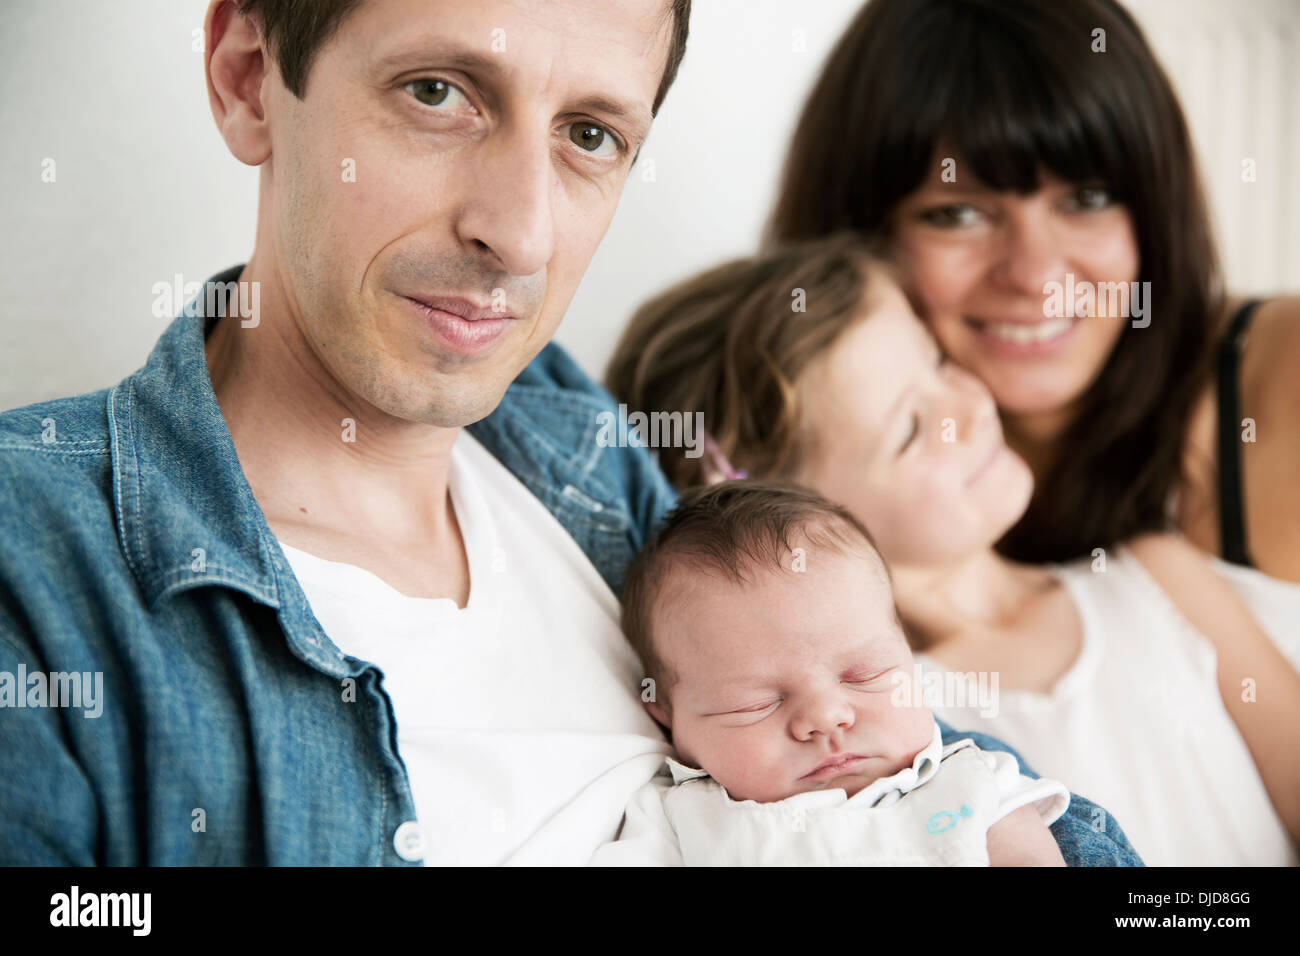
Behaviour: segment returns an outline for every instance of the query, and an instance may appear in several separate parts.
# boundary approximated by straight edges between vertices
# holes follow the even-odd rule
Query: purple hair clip
[[[701,429],[703,449],[713,472],[720,477],[712,480],[735,480],[747,478],[747,470],[734,468],[708,431]]]

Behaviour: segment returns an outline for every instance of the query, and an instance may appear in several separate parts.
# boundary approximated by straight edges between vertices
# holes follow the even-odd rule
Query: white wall
[[[0,4],[0,362],[0,409],[103,387],[139,368],[167,321],[152,317],[152,285],[179,273],[192,282],[246,259],[253,243],[257,174],[229,156],[211,121],[193,31],[201,27],[206,0],[3,0]],[[625,191],[619,210],[560,331],[559,339],[592,374],[598,375],[626,319],[645,296],[722,258],[751,251],[772,203],[774,185],[796,115],[824,57],[860,0],[696,0],[688,56]],[[1240,291],[1300,290],[1300,135],[1294,65],[1300,62],[1300,4],[1293,0],[1131,0],[1187,101],[1223,240],[1229,280]],[[1240,183],[1240,160],[1257,157],[1260,179],[1250,186]],[[55,183],[40,179],[45,158],[55,159]]]

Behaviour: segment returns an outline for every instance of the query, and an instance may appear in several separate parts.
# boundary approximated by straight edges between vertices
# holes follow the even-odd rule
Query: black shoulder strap
[[[1239,388],[1239,365],[1244,346],[1246,332],[1259,300],[1251,300],[1242,305],[1234,315],[1219,347],[1217,362],[1218,452],[1219,500],[1221,547],[1224,560],[1241,565],[1254,566],[1247,549],[1242,487],[1241,450],[1241,414]]]

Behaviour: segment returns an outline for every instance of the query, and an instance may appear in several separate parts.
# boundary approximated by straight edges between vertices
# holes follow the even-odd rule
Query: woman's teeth
[[[1018,344],[1035,344],[1049,341],[1062,335],[1070,329],[1077,319],[1069,317],[1062,317],[1035,324],[1011,323],[1001,323],[989,321],[983,321],[979,323],[983,331],[1001,339]]]

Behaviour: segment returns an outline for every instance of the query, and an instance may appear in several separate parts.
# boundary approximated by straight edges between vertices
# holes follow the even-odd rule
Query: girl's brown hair
[[[812,437],[801,425],[797,379],[809,361],[829,347],[844,328],[861,315],[871,250],[857,236],[847,233],[772,249],[756,257],[727,262],[667,290],[643,305],[632,317],[606,369],[606,385],[631,411],[703,413],[703,424],[732,464],[756,478],[789,479]],[[705,484],[706,457],[688,457],[686,448],[660,448],[660,464],[671,482],[680,489]]]
[[[1074,424],[1058,439],[1057,465],[1037,483],[1028,511],[997,547],[1005,555],[1024,561],[1062,561],[1166,525],[1166,502],[1181,480],[1183,439],[1194,402],[1208,382],[1212,344],[1223,308],[1219,268],[1184,117],[1169,83],[1130,14],[1111,0],[870,0],[850,25],[825,64],[796,129],[768,234],[769,242],[790,242],[848,229],[889,244],[899,203],[922,185],[942,144],[989,189],[1027,194],[1036,190],[1043,167],[1070,183],[1102,185],[1132,213],[1140,259],[1139,281],[1152,283],[1150,327],[1124,331],[1108,361],[1084,396]]]

